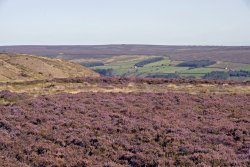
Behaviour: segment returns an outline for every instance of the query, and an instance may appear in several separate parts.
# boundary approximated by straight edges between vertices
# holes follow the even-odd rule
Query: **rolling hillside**
[[[14,83],[0,83],[0,99],[0,166],[7,167],[57,167],[172,167],[205,167],[209,166],[214,167],[245,167],[250,166],[249,156],[250,144],[250,95],[249,82],[192,80],[180,80],[105,78],[54,79],[39,85],[39,81],[30,81]]]
[[[105,76],[132,77],[153,77],[160,78],[164,77],[169,78],[203,78],[210,76],[215,79],[224,79],[248,81],[250,80],[250,46],[184,46],[150,45],[74,45],[66,45],[62,46],[58,45],[59,46],[0,46],[0,52],[14,53],[31,54],[53,58],[57,58],[71,61],[82,65],[88,67]],[[213,64],[198,67],[180,66],[177,64],[192,62],[194,61],[198,62],[206,61],[215,62]],[[145,65],[137,67],[137,63],[141,63],[156,58],[162,60],[148,63]],[[232,70],[234,74],[228,73]]]
[[[0,54],[0,82],[20,81],[24,81],[42,79],[60,78],[77,77],[96,77],[100,75],[91,70],[72,62],[62,60],[43,57],[38,57],[29,55],[19,54]]]
[[[40,55],[43,56],[57,58],[59,57],[65,59],[73,60],[85,58],[109,58],[113,56],[124,55],[145,55],[164,56],[168,57],[173,61],[182,61],[199,60],[210,59],[208,60],[223,61],[237,63],[243,63],[250,64],[250,58],[249,60],[250,52],[250,46],[194,46],[154,45],[74,45],[61,45],[63,46],[57,45],[59,46],[0,46],[0,52],[20,53]]]

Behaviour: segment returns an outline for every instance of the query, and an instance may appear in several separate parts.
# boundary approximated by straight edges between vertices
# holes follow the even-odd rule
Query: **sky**
[[[0,0],[0,45],[72,45],[127,44],[149,44],[172,45],[231,45],[250,46],[250,0]]]

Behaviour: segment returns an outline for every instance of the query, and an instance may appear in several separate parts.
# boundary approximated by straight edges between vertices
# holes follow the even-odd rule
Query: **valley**
[[[62,166],[79,167],[95,166],[99,167],[118,167],[126,166],[130,167],[187,166],[249,166],[250,134],[250,82],[246,80],[219,80],[184,77],[176,78],[148,78],[145,74],[160,74],[171,71],[180,74],[189,70],[193,73],[206,73],[210,69],[221,69],[225,71],[226,62],[210,61],[173,61],[166,57],[140,55],[118,56],[77,59],[71,61],[45,57],[20,54],[6,53],[0,55],[1,64],[0,91],[0,164],[5,167],[19,166],[28,167],[58,167]],[[111,67],[115,75],[104,77],[97,73],[98,69],[107,69]],[[236,69],[248,68],[245,64],[229,62],[231,66]],[[183,67],[183,65],[196,66],[192,69]],[[86,66],[98,65],[87,68],[76,63],[82,63]]]
[[[237,80],[247,81],[250,80],[250,63],[249,59],[250,51],[250,47],[246,46],[191,46],[145,45],[82,45],[84,46],[77,45],[69,46],[59,45],[57,46],[0,46],[0,52],[19,53],[31,54],[53,58],[67,60],[87,66],[105,76],[128,77],[135,77],[178,78],[196,78],[200,79],[203,78]],[[193,61],[208,61],[213,61],[216,63],[209,65],[200,67],[178,66],[178,64]],[[162,58],[159,61],[150,63],[142,67],[136,67],[135,64],[149,59],[153,59],[156,58]],[[235,70],[238,74],[232,75],[230,72]]]

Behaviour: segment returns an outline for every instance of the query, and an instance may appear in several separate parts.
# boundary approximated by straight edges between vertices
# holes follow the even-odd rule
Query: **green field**
[[[250,64],[244,64],[228,62],[217,62],[217,63],[207,67],[195,68],[186,67],[182,67],[176,66],[181,63],[183,62],[181,61],[173,61],[166,57],[162,60],[144,65],[143,67],[135,67],[135,64],[144,60],[155,58],[157,56],[127,56],[123,55],[125,56],[115,56],[108,59],[91,59],[92,63],[94,61],[103,62],[105,66],[101,66],[91,67],[93,70],[100,69],[113,69],[113,76],[137,77],[144,77],[148,76],[152,74],[169,74],[174,73],[180,75],[178,76],[187,77],[193,77],[200,78],[209,73],[213,71],[224,71],[226,72],[230,70],[243,70],[250,71]],[[245,80],[249,80],[249,78],[245,78]],[[87,61],[89,60],[85,60],[83,61]]]

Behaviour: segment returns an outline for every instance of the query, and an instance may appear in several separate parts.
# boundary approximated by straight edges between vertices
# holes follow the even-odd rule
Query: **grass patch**
[[[115,76],[138,77],[143,77],[148,76],[154,74],[158,74],[167,73],[165,74],[174,73],[178,73],[179,76],[184,77],[190,77],[201,78],[208,73],[215,71],[241,70],[243,70],[250,71],[250,65],[246,64],[239,63],[225,62],[219,61],[212,65],[205,67],[196,68],[184,67],[179,67],[178,65],[184,62],[182,61],[173,61],[168,58],[169,57],[164,57],[164,59],[159,61],[146,64],[142,67],[137,67],[136,69],[135,64],[147,60],[149,60],[157,57],[155,56],[143,56],[136,55],[132,56],[119,56],[113,57],[108,60],[103,61],[105,65],[103,66],[94,67],[91,69],[113,69],[113,75]],[[235,78],[240,80],[242,80],[239,78]]]
[[[16,101],[14,100],[9,100],[2,98],[0,98],[0,105],[8,105],[16,103]]]
[[[8,90],[12,92],[19,93],[26,93],[32,97],[42,95],[62,93],[68,93],[91,92],[126,92],[124,93],[133,92],[146,92],[157,93],[176,92],[194,94],[208,94],[212,93],[225,94],[229,94],[233,93],[240,94],[250,94],[250,86],[244,85],[246,86],[240,85],[225,85],[203,84],[177,84],[171,83],[155,84],[139,83],[129,82],[128,84],[124,84],[114,83],[104,84],[96,82],[94,83],[85,81],[81,83],[73,82],[58,82],[54,81],[52,82],[38,83],[28,84],[22,83],[24,84],[9,84],[2,87],[0,84],[0,90]],[[8,100],[1,98],[0,100],[0,104],[12,104],[16,102],[15,100]]]

